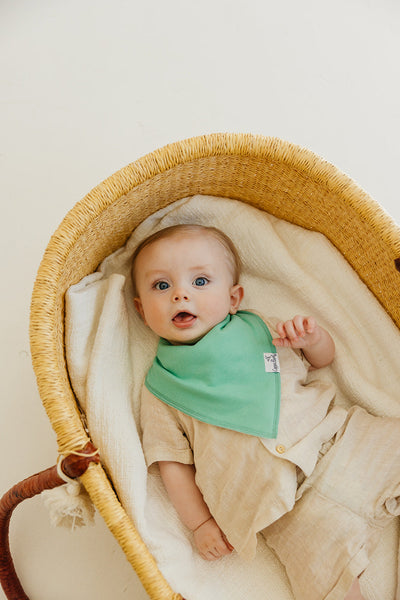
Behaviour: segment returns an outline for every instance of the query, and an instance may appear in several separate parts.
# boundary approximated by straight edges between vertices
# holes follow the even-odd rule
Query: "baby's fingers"
[[[203,558],[209,561],[218,560],[223,556],[228,555],[233,551],[233,547],[229,544],[229,548],[226,543],[222,540],[220,543],[216,543],[215,545],[200,553]]]
[[[278,334],[282,337],[285,337],[292,341],[296,341],[300,337],[304,337],[307,333],[311,333],[315,330],[316,322],[313,317],[305,317],[301,315],[297,315],[292,319],[278,324],[277,327]]]
[[[279,322],[276,326],[277,333],[280,337],[273,340],[274,345],[279,347],[292,347],[297,348],[302,347],[309,342],[307,336],[313,334],[316,328],[316,320],[312,317],[305,317],[297,314],[293,319],[283,322]]]
[[[283,337],[287,339],[291,342],[297,341],[298,338],[301,334],[298,329],[300,325],[300,323],[297,317],[294,318],[294,319],[286,321],[283,325],[284,335]],[[301,323],[301,327],[300,332],[302,329],[302,325]],[[297,320],[297,325],[296,322],[296,318]]]
[[[213,519],[212,519],[202,525],[199,529],[195,531],[194,537],[195,543],[201,556],[206,560],[211,561],[216,560],[232,552],[233,548],[229,543],[225,536]]]
[[[226,537],[224,533],[223,535],[223,539],[225,543],[227,548],[228,548],[229,552],[231,552],[235,549],[234,548],[230,543],[228,539]]]
[[[313,333],[316,327],[316,321],[314,317],[306,317],[299,315],[294,317],[293,321],[295,329],[300,337],[304,337],[307,334]]]
[[[292,343],[292,341],[289,336],[286,327],[288,323],[289,322],[279,322],[276,326],[276,330],[279,337],[273,339],[272,342],[275,346],[280,347],[290,347]]]
[[[294,329],[297,334],[300,338],[304,336],[306,332],[306,328],[307,318],[300,315],[296,315],[293,319],[293,323]]]
[[[209,551],[213,557],[217,559],[229,554],[232,552],[233,548],[229,543],[221,531],[221,535],[218,539],[214,540],[214,544],[209,547]]]
[[[281,321],[282,322],[278,322],[276,326],[276,330],[279,336],[282,338],[286,337],[286,335],[284,327],[284,323]]]
[[[218,550],[212,549],[211,549],[204,552],[200,552],[200,556],[204,559],[210,561],[218,560],[221,557],[217,551]]]
[[[316,327],[316,321],[314,317],[306,317],[304,321],[305,332],[308,333],[313,333]]]
[[[286,339],[292,339],[296,337],[296,334],[293,321],[289,320],[285,322],[280,322],[276,325],[276,329],[278,334],[283,340]]]
[[[221,555],[227,555],[231,553],[234,549],[233,547],[226,538],[224,534],[222,539],[220,543],[218,546],[218,550],[220,551]]]

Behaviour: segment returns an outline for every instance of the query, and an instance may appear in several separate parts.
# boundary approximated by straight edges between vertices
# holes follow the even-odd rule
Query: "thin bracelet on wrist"
[[[200,524],[194,529],[192,530],[193,534],[195,532],[206,523],[210,520],[213,519],[213,516],[211,516],[208,518]]]

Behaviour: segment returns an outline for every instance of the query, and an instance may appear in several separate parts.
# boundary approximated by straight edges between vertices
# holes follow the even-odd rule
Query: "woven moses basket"
[[[239,200],[303,228],[322,233],[339,251],[379,302],[396,326],[400,328],[400,276],[398,272],[400,253],[400,230],[383,210],[353,182],[332,166],[309,151],[278,139],[236,134],[214,134],[191,139],[166,146],[125,167],[96,187],[69,212],[51,239],[39,269],[32,299],[30,331],[33,363],[42,400],[57,437],[60,455],[73,457],[78,464],[63,470],[72,477],[79,475],[94,504],[121,546],[151,598],[174,600],[183,597],[169,586],[117,497],[113,485],[90,445],[90,433],[72,391],[66,365],[64,342],[64,297],[67,289],[95,270],[102,260],[124,244],[131,233],[149,215],[179,199],[197,194],[210,195]],[[53,487],[62,483],[53,468],[17,486],[8,494],[1,513],[2,535],[5,546],[1,566],[2,583],[8,598],[26,598],[14,572],[5,539],[11,508],[24,497],[30,497],[45,487]],[[83,456],[74,456],[74,452],[88,455],[87,462]]]

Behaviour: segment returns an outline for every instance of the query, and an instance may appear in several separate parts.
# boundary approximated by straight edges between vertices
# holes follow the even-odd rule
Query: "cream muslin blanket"
[[[132,253],[139,242],[156,230],[178,223],[199,223],[218,227],[231,237],[238,249],[243,262],[244,308],[255,309],[265,315],[288,319],[297,314],[312,314],[334,337],[337,350],[336,359],[331,366],[310,375],[334,380],[338,390],[336,402],[347,407],[355,402],[373,414],[400,417],[400,333],[386,313],[342,256],[324,236],[287,223],[239,201],[203,196],[181,199],[152,215],[135,230],[125,246],[105,259],[96,273],[89,275],[68,290],[66,301],[66,343],[69,372],[75,393],[87,416],[91,435],[111,476],[120,499],[172,588],[190,600],[244,600],[294,600],[284,569],[260,536],[257,555],[253,562],[244,562],[235,554],[213,563],[204,562],[192,547],[190,533],[181,524],[166,495],[159,475],[147,473],[138,430],[139,400],[144,376],[152,361],[158,340],[144,325],[134,309],[129,271]],[[384,530],[382,540],[361,580],[364,593],[369,600],[393,600],[396,596],[398,544],[398,518]]]

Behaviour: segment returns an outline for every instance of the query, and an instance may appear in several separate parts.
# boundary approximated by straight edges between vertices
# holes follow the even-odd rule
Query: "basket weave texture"
[[[42,400],[57,437],[60,453],[80,450],[87,442],[89,437],[69,382],[64,349],[64,295],[68,288],[96,269],[103,259],[124,244],[134,228],[151,214],[179,199],[197,194],[213,195],[240,200],[292,223],[324,234],[342,254],[400,329],[400,273],[396,271],[394,261],[400,258],[400,229],[374,200],[350,179],[333,166],[309,151],[279,139],[245,134],[214,134],[194,138],[166,146],[123,168],[95,188],[68,213],[49,242],[39,269],[32,297],[30,333],[33,364]],[[119,502],[101,465],[92,465],[82,479],[94,503],[135,569],[151,598],[175,600],[182,597],[173,591],[160,573],[154,560]]]

